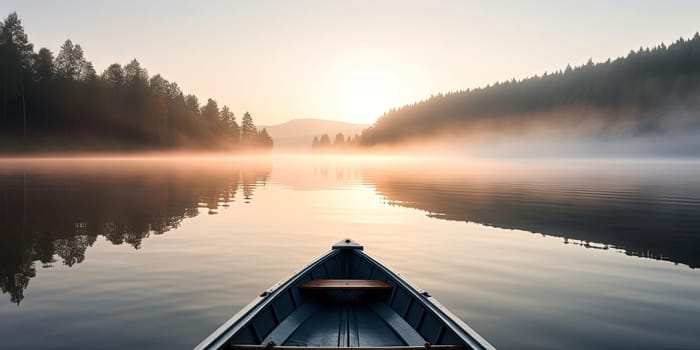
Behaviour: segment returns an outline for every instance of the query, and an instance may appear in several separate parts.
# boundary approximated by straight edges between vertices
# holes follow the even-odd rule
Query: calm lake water
[[[276,157],[256,159],[208,158],[173,159],[7,160],[0,162],[0,349],[36,348],[191,348],[265,289],[330,248],[334,242],[349,236],[365,245],[365,251],[429,292],[499,349],[595,348],[638,349],[698,349],[700,338],[700,162],[538,161],[488,162],[459,159]]]

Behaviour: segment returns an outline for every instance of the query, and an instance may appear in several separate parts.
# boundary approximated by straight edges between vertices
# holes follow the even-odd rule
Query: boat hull
[[[430,346],[455,346],[468,349],[494,349],[491,345],[467,325],[443,306],[428,293],[418,288],[365,253],[362,246],[349,239],[334,245],[332,250],[313,261],[308,265],[265,291],[198,345],[195,349],[212,349],[264,347],[300,347],[327,348],[350,347],[373,348],[406,348]],[[367,285],[388,285],[392,288],[370,288],[351,290],[344,288],[321,290],[310,290],[304,287],[324,280],[336,280],[375,281]]]

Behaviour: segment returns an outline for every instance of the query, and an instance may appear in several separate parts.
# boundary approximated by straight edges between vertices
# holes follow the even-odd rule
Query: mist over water
[[[699,318],[700,194],[700,163],[693,161],[621,160],[492,160],[445,156],[284,156],[256,157],[134,155],[121,157],[39,160],[0,160],[0,288],[0,335],[6,348],[92,347],[99,338],[101,348],[192,347],[266,288],[348,236],[364,244],[367,252],[424,288],[496,346],[505,349],[575,348],[693,348],[699,341],[694,322]]]
[[[613,124],[600,118],[582,121],[574,121],[568,120],[569,124],[548,123],[544,116],[542,121],[533,116],[525,123],[518,121],[507,122],[490,121],[475,125],[468,129],[457,127],[392,143],[357,149],[356,151],[367,154],[384,154],[437,155],[476,158],[487,160],[520,158],[529,159],[614,159],[697,159],[700,155],[700,138],[697,137],[700,127],[696,121],[686,121],[680,116],[669,120],[651,122],[647,124],[621,121]]]

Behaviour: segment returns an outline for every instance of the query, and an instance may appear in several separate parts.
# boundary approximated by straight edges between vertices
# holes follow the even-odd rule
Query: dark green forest
[[[170,82],[159,74],[150,76],[135,58],[124,66],[114,62],[99,75],[90,61],[86,59],[82,47],[66,39],[57,55],[45,47],[35,51],[16,13],[11,13],[0,25],[0,92],[2,96],[0,115],[0,152],[91,151],[184,150],[270,150],[274,142],[265,129],[258,131],[250,114],[246,112],[239,125],[233,112],[226,106],[220,107],[213,98],[201,103],[195,95],[185,95],[175,82]]]
[[[364,146],[397,143],[436,136],[452,135],[467,138],[484,134],[513,135],[523,134],[531,129],[548,128],[557,132],[574,132],[582,136],[619,138],[643,135],[663,135],[700,129],[700,35],[696,34],[692,39],[680,39],[668,46],[662,44],[655,47],[632,50],[627,56],[598,63],[589,60],[586,64],[532,77],[518,81],[514,79],[480,88],[435,95],[425,100],[388,111],[361,135],[360,144]]]

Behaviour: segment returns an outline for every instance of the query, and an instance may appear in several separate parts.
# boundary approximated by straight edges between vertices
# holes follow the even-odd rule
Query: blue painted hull
[[[250,347],[267,345],[307,347],[397,347],[435,345],[455,345],[470,349],[494,349],[491,345],[462,321],[446,309],[427,293],[417,288],[363,252],[362,246],[348,239],[334,245],[333,249],[288,278],[278,283],[262,294],[203,341],[194,349],[225,349],[237,344]],[[326,279],[382,280],[392,286],[391,290],[376,291],[309,291],[299,288],[307,281]]]

